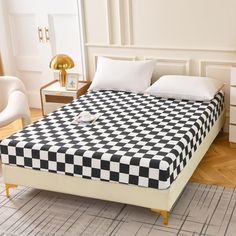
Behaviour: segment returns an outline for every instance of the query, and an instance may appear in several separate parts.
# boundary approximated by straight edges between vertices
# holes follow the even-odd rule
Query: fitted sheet
[[[208,102],[181,100],[159,98],[154,96],[117,91],[95,91],[89,92],[77,99],[36,122],[28,126],[21,131],[1,141],[0,146],[2,162],[9,165],[38,170],[102,181],[116,182],[160,189],[167,189],[186,165],[223,110],[224,102],[223,92],[219,92],[214,99]],[[81,112],[86,110],[93,114],[100,113],[100,117],[94,124],[78,125],[73,123],[74,118]]]

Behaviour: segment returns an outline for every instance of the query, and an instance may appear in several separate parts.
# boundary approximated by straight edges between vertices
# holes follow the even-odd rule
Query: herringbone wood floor
[[[228,187],[236,187],[236,148],[231,148],[228,139],[228,134],[224,133],[220,133],[215,140],[192,176],[192,181],[196,182],[213,184],[222,185]]]
[[[222,185],[228,187],[236,187],[236,148],[231,148],[228,139],[228,134],[224,134],[220,133],[213,143],[203,159],[194,173],[191,179],[192,181],[196,182],[213,184]],[[0,140],[15,132],[21,129],[21,121],[17,121],[3,128],[0,128]],[[38,120],[42,115],[41,110],[37,109],[31,109],[32,122]]]

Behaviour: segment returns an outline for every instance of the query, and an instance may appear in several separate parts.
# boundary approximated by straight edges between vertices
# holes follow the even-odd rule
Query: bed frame
[[[9,189],[18,185],[21,185],[46,190],[65,193],[87,197],[135,205],[148,208],[155,212],[160,213],[163,217],[163,223],[168,225],[168,213],[180,195],[198,165],[214,140],[223,127],[225,119],[225,111],[223,111],[201,144],[193,154],[191,159],[168,189],[163,190],[118,183],[84,179],[85,178],[75,177],[35,170],[2,164],[4,182],[6,187],[6,194],[9,198]]]

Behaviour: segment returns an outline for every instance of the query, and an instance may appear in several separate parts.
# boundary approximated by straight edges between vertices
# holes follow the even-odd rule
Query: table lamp
[[[59,82],[61,87],[65,87],[66,77],[66,69],[69,69],[74,67],[74,63],[72,59],[68,55],[62,54],[58,54],[54,56],[50,62],[49,68],[56,70],[59,70]]]

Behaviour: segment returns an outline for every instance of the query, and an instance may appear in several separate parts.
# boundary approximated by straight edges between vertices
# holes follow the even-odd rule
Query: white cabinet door
[[[41,23],[40,14],[38,14],[38,5],[39,1],[35,1],[32,5],[32,1],[28,0],[7,0],[7,7],[9,22],[9,26],[11,34],[11,38],[12,52],[14,59],[15,70],[18,77],[22,80],[26,87],[29,96],[30,106],[35,107],[40,107],[40,102],[39,89],[44,82],[44,78],[52,76],[52,72],[47,69],[45,71],[45,63],[48,59],[48,50],[44,46],[44,40],[39,39],[41,33],[39,31],[42,27]]]
[[[44,84],[54,79],[54,73],[49,67],[49,63],[52,57],[58,53],[64,53],[69,55],[75,60],[75,67],[73,71],[83,73],[82,68],[82,57],[80,52],[81,45],[79,24],[78,17],[78,13],[77,0],[49,0],[7,0],[7,8],[9,19],[9,26],[11,34],[11,40],[16,72],[18,77],[22,79],[27,89],[31,108],[32,107],[41,107],[40,98],[40,88]]]
[[[75,63],[75,67],[69,71],[83,74],[82,57],[81,43],[80,30],[77,1],[75,0],[65,1],[67,0],[43,0],[47,6],[47,11],[45,19],[45,24],[48,24],[49,33],[50,37],[51,51],[53,55],[60,53],[67,54],[71,56]]]

